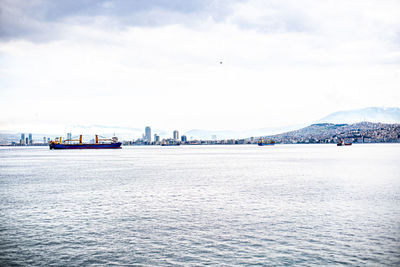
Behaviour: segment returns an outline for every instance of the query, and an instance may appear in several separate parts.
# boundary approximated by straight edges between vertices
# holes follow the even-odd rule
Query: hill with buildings
[[[400,124],[377,123],[369,122],[360,122],[362,123],[346,124],[320,123],[311,125],[307,127],[297,130],[270,136],[268,136],[278,143],[336,143],[338,138],[343,138],[346,142],[361,143],[379,143],[383,142],[392,143],[400,142]]]
[[[278,143],[335,143],[339,137],[349,142],[359,143],[394,142],[400,142],[400,108],[368,107],[368,108],[353,110],[335,112],[319,120],[315,123],[309,126],[296,130],[268,136],[274,139]]]

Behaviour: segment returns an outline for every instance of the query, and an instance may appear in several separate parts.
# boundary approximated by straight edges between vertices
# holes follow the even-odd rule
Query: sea
[[[187,146],[171,147],[149,146],[128,146],[114,150],[50,150],[46,147],[0,147],[0,266],[96,266],[100,265],[131,266],[323,266],[337,265],[358,266],[400,266],[400,144],[356,144],[346,147],[338,147],[334,144],[301,144],[268,146],[244,145]]]

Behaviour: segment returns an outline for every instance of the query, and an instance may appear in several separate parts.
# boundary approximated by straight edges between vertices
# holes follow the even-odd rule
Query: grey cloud
[[[274,2],[264,1],[260,7],[266,15],[259,17],[255,20],[251,17],[235,16],[231,19],[231,22],[241,28],[248,29],[253,29],[265,33],[297,32],[304,32],[312,30],[312,23],[307,16],[302,10],[297,10],[287,4],[283,2],[278,5]]]
[[[281,17],[283,18],[266,16],[255,22],[240,18],[235,19],[231,22],[239,27],[245,29],[253,29],[259,31],[257,32],[270,33],[295,32],[303,32],[310,31],[311,29],[310,25],[306,23],[300,16],[289,18]]]
[[[0,0],[0,40],[21,39],[27,39],[35,41],[45,41],[49,39],[57,38],[61,29],[57,27],[65,21],[71,22],[76,18],[87,18],[90,22],[90,18],[99,17],[104,17],[109,18],[121,26],[129,25],[150,26],[149,27],[172,24],[192,24],[199,23],[206,18],[210,17],[216,21],[222,20],[229,14],[230,10],[229,6],[234,1],[200,0],[171,0],[167,1],[159,0],[136,0],[132,1],[126,0],[106,1],[90,0],[76,1],[54,0],[34,0],[30,1],[14,0]],[[77,19],[76,23],[82,22],[82,20]]]

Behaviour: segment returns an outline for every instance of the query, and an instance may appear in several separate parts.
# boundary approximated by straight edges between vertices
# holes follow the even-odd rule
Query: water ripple
[[[400,264],[400,182],[399,145],[356,145],[347,150],[328,145],[288,145],[265,149],[254,146],[222,146],[180,147],[169,149],[154,147],[129,147],[116,151],[52,151],[42,148],[0,149],[0,266],[24,265],[45,266],[111,265],[124,266],[180,266],[197,265],[223,266],[260,265],[275,266],[298,265],[314,266],[339,265],[372,265],[395,266]]]

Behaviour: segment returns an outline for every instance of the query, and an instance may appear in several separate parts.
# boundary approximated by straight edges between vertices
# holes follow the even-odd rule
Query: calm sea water
[[[286,265],[373,265],[400,266],[400,144],[373,144],[342,147],[331,145],[277,145],[273,147],[239,146],[125,147],[119,150],[50,151],[47,147],[29,148],[0,148],[0,262],[1,266],[18,264],[39,266],[58,265],[70,266],[87,265],[210,265],[214,266],[255,265],[281,266]]]

